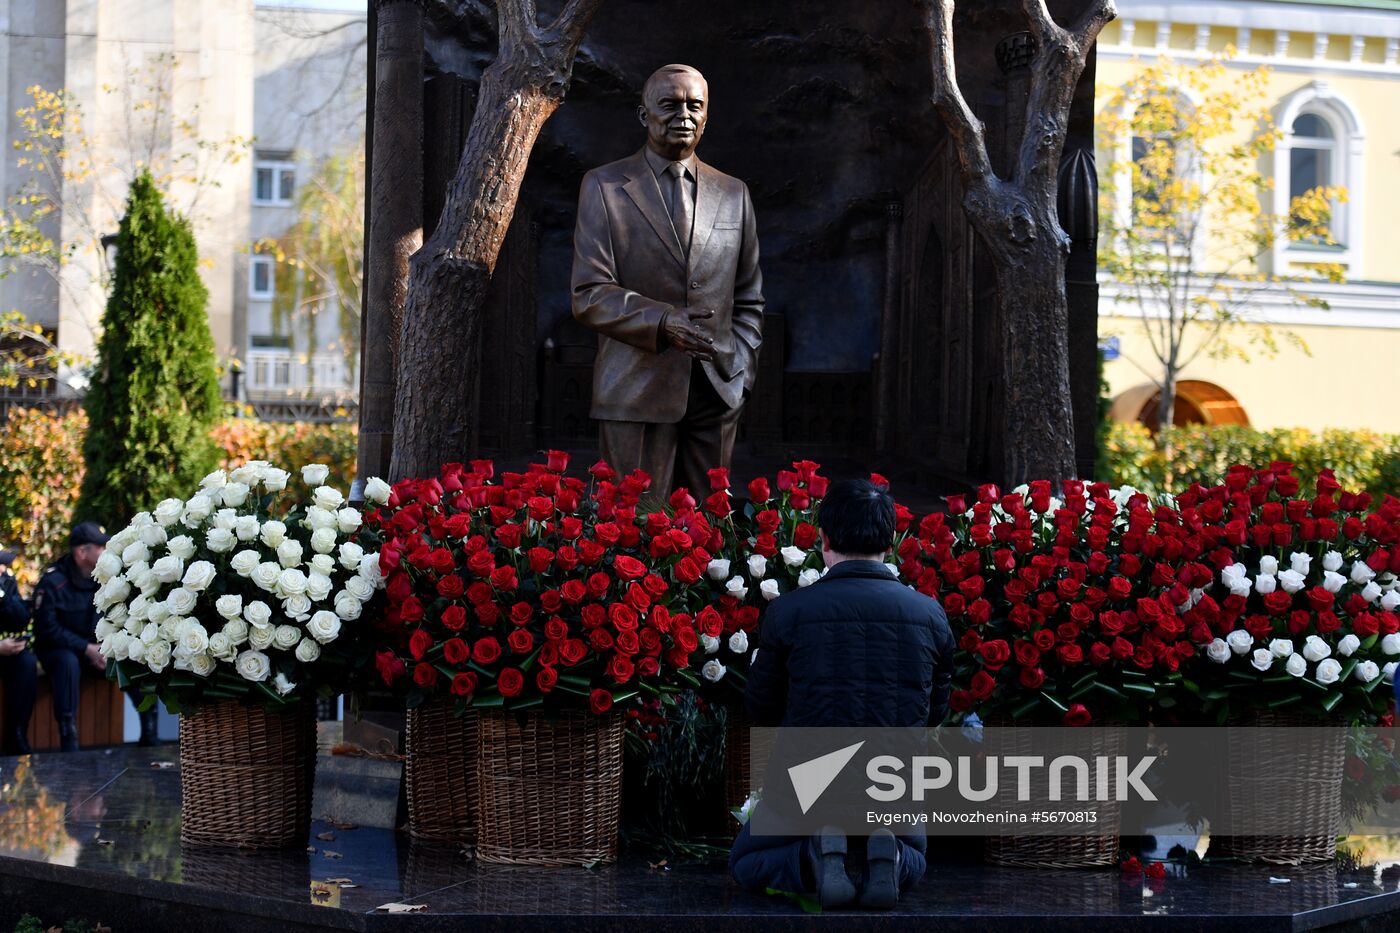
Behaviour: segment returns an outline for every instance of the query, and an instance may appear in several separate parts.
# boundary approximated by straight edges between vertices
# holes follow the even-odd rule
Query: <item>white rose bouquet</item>
[[[360,635],[368,631],[366,607],[384,586],[376,553],[367,553],[357,540],[361,517],[340,491],[324,485],[328,467],[308,464],[299,473],[308,491],[293,502],[286,490],[292,475],[259,460],[209,474],[187,500],[166,499],[113,536],[96,567],[97,637],[110,674],[125,688],[135,687],[175,711],[204,702],[245,698],[279,707],[306,695],[340,693],[373,655]]]

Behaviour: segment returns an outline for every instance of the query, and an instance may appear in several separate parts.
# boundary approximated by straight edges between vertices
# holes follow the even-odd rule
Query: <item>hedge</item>
[[[19,550],[21,555],[12,568],[26,591],[34,586],[43,567],[64,553],[84,473],[82,445],[88,419],[81,411],[58,415],[42,411],[16,408],[8,412],[0,445],[0,544]],[[325,463],[331,467],[330,483],[346,490],[354,478],[358,429],[351,423],[316,424],[263,422],[249,417],[230,417],[217,424],[211,435],[221,451],[221,466],[235,466],[252,459],[264,459],[291,469],[309,463]]]

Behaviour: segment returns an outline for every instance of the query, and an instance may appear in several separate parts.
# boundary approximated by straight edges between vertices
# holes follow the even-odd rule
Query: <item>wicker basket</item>
[[[405,777],[411,835],[418,839],[470,844],[476,841],[476,819],[475,766],[478,738],[478,713],[470,709],[458,716],[451,702],[437,698],[408,711],[406,723],[406,753]]]
[[[992,864],[1019,868],[1072,869],[1112,867],[1118,864],[1121,816],[1121,806],[1115,802],[1097,803],[1099,833],[1060,835],[1029,834],[985,837],[984,856]],[[1028,728],[1020,727],[1009,733],[988,729],[987,753],[1002,759],[1012,755],[1040,755],[1051,759],[1044,740],[1037,741],[1033,750]],[[1123,730],[1109,727],[1093,728],[1089,753],[1094,756],[1120,756],[1126,754],[1126,735]],[[995,804],[1003,812],[1034,809],[1035,803],[1017,801],[1015,785],[1005,781],[998,786]],[[1010,723],[999,723],[1004,729]],[[1084,746],[1076,742],[1077,750]]]
[[[751,731],[752,723],[744,712],[732,709],[728,715],[725,738],[726,742],[724,805],[727,813],[741,806],[762,781],[762,774],[754,775],[752,771],[753,739]],[[758,752],[764,759],[771,750],[771,732],[762,732]]]
[[[480,821],[476,856],[481,862],[545,866],[562,866],[613,862],[616,858],[622,771],[623,718],[615,711],[599,717],[571,711],[550,719],[538,713],[483,712],[480,717],[480,753],[477,764]]]
[[[1331,729],[1324,743],[1305,743],[1302,749],[1291,744],[1286,753],[1276,747],[1281,738],[1274,728],[1318,727],[1326,724],[1294,712],[1262,710],[1231,718],[1229,725],[1259,727],[1234,729],[1229,746],[1222,806],[1249,822],[1251,808],[1276,808],[1268,789],[1280,785],[1309,789],[1296,804],[1307,809],[1294,815],[1299,825],[1329,828],[1312,834],[1274,835],[1212,835],[1209,856],[1252,862],[1283,865],[1328,862],[1336,857],[1336,838],[1341,824],[1341,794],[1345,757],[1345,729]]]
[[[315,705],[309,702],[296,703],[288,712],[274,713],[234,701],[219,701],[181,717],[180,744],[182,809],[181,839],[187,843],[258,848],[276,848],[306,845],[309,834],[316,751]]]

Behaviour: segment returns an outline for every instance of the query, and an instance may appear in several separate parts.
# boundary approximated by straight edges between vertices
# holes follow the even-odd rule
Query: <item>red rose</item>
[[[381,678],[385,684],[390,686],[407,671],[403,662],[391,652],[387,651],[376,652],[375,662],[376,668]]]
[[[1292,595],[1282,590],[1276,590],[1265,595],[1263,600],[1266,610],[1273,615],[1281,615],[1292,608]]]
[[[1357,637],[1364,639],[1377,634],[1380,626],[1376,616],[1368,612],[1364,612],[1355,616],[1352,621],[1352,630]]]
[[[1090,648],[1089,659],[1091,664],[1095,666],[1100,666],[1108,662],[1111,658],[1111,652],[1109,646],[1102,642],[1095,642]]]
[[[756,504],[768,501],[771,497],[771,493],[768,481],[762,476],[751,481],[748,486],[748,491],[751,501]]]
[[[1021,668],[1019,675],[1019,681],[1022,687],[1032,690],[1038,690],[1043,684],[1045,679],[1044,670],[1038,668]]]
[[[1313,611],[1320,612],[1331,609],[1334,603],[1334,595],[1318,584],[1305,592]]]
[[[558,641],[568,637],[568,627],[564,620],[557,616],[553,616],[545,623],[544,632],[546,639],[553,641]]]
[[[608,617],[614,627],[620,631],[635,631],[638,626],[640,619],[638,612],[631,606],[625,603],[614,603],[609,606],[607,611]]]
[[[506,667],[501,670],[497,678],[497,687],[502,696],[509,697],[517,696],[524,687],[524,676],[518,669],[511,667]]]
[[[582,624],[587,628],[591,629],[596,628],[604,624],[607,620],[607,611],[603,606],[596,604],[590,604],[583,607],[581,611]]]
[[[1077,665],[1083,662],[1083,656],[1082,649],[1076,644],[1064,644],[1057,647],[1056,654],[1062,664],[1069,666]]]
[[[458,696],[467,697],[472,695],[476,688],[478,681],[477,675],[469,672],[455,674],[450,686],[451,694]]]
[[[673,640],[680,649],[688,654],[694,652],[698,645],[698,638],[694,628],[688,625],[684,625],[673,628]]]
[[[695,623],[702,633],[717,638],[723,630],[723,620],[714,606],[706,606],[695,619]]]
[[[575,638],[568,638],[561,642],[559,648],[560,661],[566,666],[573,666],[580,662],[587,656],[588,648],[583,640]]]
[[[1039,663],[1041,652],[1033,643],[1024,641],[1016,641],[1014,652],[1018,664],[1024,667],[1033,667]]]
[[[973,675],[970,686],[973,697],[979,701],[984,700],[990,697],[995,688],[995,679],[989,674],[984,671],[978,671]]]
[[[652,598],[646,587],[639,583],[634,582],[629,586],[624,598],[624,604],[639,612],[644,612],[650,607]]]
[[[1157,880],[1164,879],[1166,875],[1164,864],[1161,862],[1152,862],[1146,868],[1144,873],[1147,878]]]
[[[595,652],[601,653],[611,649],[613,642],[613,635],[605,629],[601,628],[597,628],[592,630],[589,634],[589,643]]]
[[[1036,647],[1042,651],[1047,651],[1052,649],[1055,645],[1055,636],[1054,632],[1048,629],[1040,629],[1032,634],[1032,639]]]
[[[493,663],[499,658],[501,651],[499,643],[494,637],[485,637],[476,641],[472,649],[472,658],[475,663],[485,665]]]
[[[415,631],[410,638],[409,647],[410,653],[415,660],[421,660],[426,652],[434,646],[434,640],[430,634],[420,629]]]
[[[522,601],[516,603],[511,607],[510,614],[510,619],[513,624],[517,626],[523,626],[529,623],[533,617],[533,608],[527,603]]]
[[[717,491],[726,490],[730,487],[730,483],[728,469],[723,467],[716,467],[708,470],[707,474],[710,484],[712,490]]]
[[[760,533],[756,538],[753,549],[755,553],[759,554],[767,558],[771,558],[777,553],[778,549],[775,535],[768,533]]]
[[[990,670],[998,670],[1011,658],[1011,650],[1008,644],[1003,640],[998,639],[984,642],[983,641],[978,650],[986,668]]]
[[[583,582],[579,580],[573,579],[565,582],[560,588],[560,594],[565,601],[572,605],[578,605],[587,596],[588,592]]]
[[[465,587],[461,578],[455,574],[451,574],[442,578],[437,585],[437,591],[439,595],[451,599],[455,599],[460,597],[464,594]]]
[[[598,688],[593,690],[590,696],[590,709],[592,713],[600,715],[606,712],[611,708],[613,701],[612,694],[603,688]]]
[[[500,547],[510,550],[519,547],[523,536],[523,526],[514,523],[502,524],[495,529],[495,536]],[[510,510],[502,510],[508,515],[515,514]]]
[[[465,626],[466,620],[466,611],[462,606],[456,605],[452,605],[445,608],[442,612],[441,617],[441,621],[444,627],[451,631],[460,631]]]
[[[647,572],[647,567],[640,561],[627,555],[617,555],[614,559],[614,568],[619,578],[623,580],[634,580],[643,577]]]
[[[478,576],[486,577],[490,575],[495,568],[494,556],[488,551],[482,550],[471,554],[467,561],[467,566],[470,571]]]
[[[589,577],[587,584],[589,593],[595,597],[599,597],[603,596],[611,585],[611,580],[606,573],[600,572],[596,572]]]
[[[816,527],[806,522],[799,522],[794,530],[794,545],[801,549],[806,550],[810,548],[816,543],[818,535],[818,531]]]
[[[527,629],[516,629],[511,631],[507,639],[508,644],[512,651],[518,654],[527,654],[533,649],[534,643],[534,637]]]
[[[628,658],[620,654],[613,656],[608,665],[607,672],[617,684],[626,683],[633,676],[635,669],[633,662]]]
[[[460,665],[469,658],[470,652],[466,644],[459,638],[452,638],[444,642],[444,657],[448,663],[454,666]]]
[[[558,549],[555,556],[555,565],[564,572],[572,571],[580,562],[579,553],[572,547],[566,545]],[[568,537],[577,537],[577,533],[571,536],[567,534],[569,520],[565,520],[563,533]]]
[[[1070,704],[1069,710],[1064,714],[1062,721],[1064,725],[1074,727],[1081,727],[1089,725],[1092,721],[1092,716],[1088,709],[1082,704],[1078,703]]]
[[[1316,626],[1319,633],[1324,634],[1328,634],[1337,631],[1341,628],[1341,620],[1336,614],[1330,611],[1324,611],[1317,614]]]
[[[553,552],[546,548],[537,546],[530,549],[527,553],[527,557],[529,561],[532,571],[536,573],[543,573],[549,568],[553,561],[554,556]]]
[[[436,684],[438,677],[438,672],[431,664],[425,663],[420,663],[415,666],[413,676],[415,683],[420,687],[426,689],[430,689]]]
[[[694,584],[699,580],[703,570],[691,557],[687,556],[678,561],[673,570],[675,576],[678,582],[688,585]]]
[[[579,542],[577,550],[580,562],[589,567],[596,566],[602,559],[607,549],[597,541],[585,539]],[[564,568],[563,560],[559,561],[561,568]]]
[[[400,619],[406,625],[414,625],[423,619],[424,613],[423,606],[416,596],[408,596],[401,604],[399,608]]]
[[[616,636],[614,642],[614,649],[621,654],[630,657],[638,653],[641,645],[637,632],[633,631],[621,631]],[[659,647],[659,636],[656,643]]]
[[[516,589],[518,585],[517,576],[514,567],[508,566],[495,568],[490,575],[491,584],[499,590],[512,591]]]
[[[546,693],[552,691],[558,680],[558,674],[556,669],[552,667],[542,667],[536,674],[536,686],[542,692]]]
[[[548,589],[540,593],[540,605],[543,610],[548,613],[556,613],[561,609],[562,603],[562,598],[558,589]]]
[[[475,606],[475,611],[478,619],[483,626],[489,627],[495,625],[500,616],[500,608],[493,603],[483,603]]]
[[[718,518],[724,518],[730,515],[732,510],[727,492],[722,489],[713,493],[704,500],[704,509]]]

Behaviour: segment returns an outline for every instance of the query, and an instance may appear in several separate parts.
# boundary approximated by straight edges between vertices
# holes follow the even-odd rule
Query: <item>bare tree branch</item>
[[[1102,29],[1118,15],[1114,0],[1096,0],[1090,8],[1083,13],[1079,21],[1072,29],[1071,36],[1079,51],[1081,59],[1085,57],[1089,48],[1093,45]]]
[[[1055,22],[1048,9],[1044,0],[1022,0],[1022,7],[1029,21],[1030,30],[1037,40],[1039,46],[1043,48],[1052,43],[1062,42],[1067,37],[1064,32]]]
[[[497,0],[498,22],[503,47],[508,43],[523,47],[534,46],[538,41],[538,22],[534,0]]]
[[[567,42],[572,44],[573,50],[577,49],[592,18],[601,5],[602,0],[568,0],[567,4],[549,28],[549,33],[554,37],[561,37]]]
[[[987,184],[994,175],[986,148],[983,124],[970,109],[960,90],[957,79],[953,39],[953,0],[934,0],[927,9],[927,26],[933,45],[932,53],[933,101],[947,125],[957,153],[965,183],[970,187]]]

